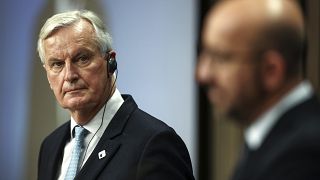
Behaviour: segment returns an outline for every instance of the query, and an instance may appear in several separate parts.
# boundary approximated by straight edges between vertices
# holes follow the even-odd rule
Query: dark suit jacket
[[[248,159],[244,167],[237,172],[240,173],[233,178],[236,180],[320,180],[320,105],[317,97],[313,97],[287,111],[279,120],[268,135],[260,148],[255,151],[251,151],[249,154]]]
[[[194,180],[190,158],[185,144],[172,128],[139,109],[131,96],[125,94],[123,97],[125,101],[113,118],[104,133],[93,152],[77,175],[75,179],[80,180],[108,179],[110,180]],[[44,180],[57,179],[59,170],[62,162],[63,153],[65,144],[70,138],[70,121],[58,128],[45,139],[41,146],[38,165],[38,180]],[[98,152],[106,150],[106,158],[98,159]]]

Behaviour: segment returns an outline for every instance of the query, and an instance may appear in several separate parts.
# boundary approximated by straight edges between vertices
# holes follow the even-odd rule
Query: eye
[[[91,57],[90,56],[86,54],[81,54],[83,55],[78,56],[76,60],[76,63],[80,66],[85,66],[89,64],[90,62]]]
[[[64,62],[62,61],[54,61],[50,63],[49,64],[50,70],[54,71],[55,72],[59,72],[63,69],[64,65]]]
[[[225,63],[230,62],[232,58],[232,54],[224,52],[219,52],[215,54],[215,61],[218,63]]]
[[[80,56],[79,61],[82,63],[86,63],[89,59],[87,55],[82,55],[84,56]]]
[[[200,58],[207,58],[211,60],[211,61],[215,63],[222,64],[229,62],[232,60],[232,55],[231,53],[217,50],[207,49],[202,49],[201,53],[200,54]]]
[[[62,67],[63,65],[63,63],[61,62],[54,62],[53,64],[52,62],[52,67]]]

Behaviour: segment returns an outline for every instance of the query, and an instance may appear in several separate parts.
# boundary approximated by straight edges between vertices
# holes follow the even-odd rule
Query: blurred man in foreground
[[[232,180],[271,180],[320,179],[320,105],[309,82],[301,77],[301,69],[303,54],[303,46],[305,39],[304,19],[301,11],[295,1],[289,0],[230,0],[218,3],[209,13],[206,18],[202,35],[202,48],[197,68],[197,78],[199,83],[207,87],[207,95],[217,112],[232,118],[245,128],[244,137],[245,143],[241,157],[236,167]]]

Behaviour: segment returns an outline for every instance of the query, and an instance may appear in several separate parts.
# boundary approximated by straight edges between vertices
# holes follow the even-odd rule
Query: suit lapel
[[[110,123],[104,133],[94,150],[76,177],[77,180],[84,179],[96,179],[98,175],[107,165],[111,161],[113,157],[121,146],[121,138],[115,138],[121,135],[124,128],[129,118],[134,110],[138,108],[132,97],[128,95],[124,95],[123,98],[125,101],[112,119]]]
[[[83,167],[76,177],[76,179],[80,180],[81,179],[85,180],[90,179],[96,179],[101,170],[108,164],[114,155],[120,147],[120,143],[115,141],[107,140],[102,143],[99,142],[100,145],[96,147]]]
[[[63,153],[65,145],[68,139],[70,139],[70,121],[63,126],[61,128],[57,134],[57,135],[55,138],[56,141],[52,141],[52,146],[50,146],[49,153],[48,152],[49,157],[48,166],[48,176],[46,177],[52,177],[52,179],[57,179],[60,168],[62,161]]]

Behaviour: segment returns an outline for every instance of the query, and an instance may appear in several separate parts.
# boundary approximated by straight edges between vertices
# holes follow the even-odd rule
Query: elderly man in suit
[[[285,180],[320,179],[320,104],[309,82],[301,77],[301,68],[303,56],[303,47],[305,39],[304,19],[299,7],[294,0],[230,0],[220,2],[212,8],[206,18],[202,35],[202,46],[197,69],[197,78],[199,83],[207,87],[207,95],[217,112],[233,119],[245,128],[244,135],[245,144],[242,156],[237,164],[232,180]]]
[[[38,166],[38,180],[56,179],[79,180],[99,179],[118,180],[194,180],[189,154],[185,144],[172,128],[138,108],[136,103],[130,95],[121,95],[116,86],[116,74],[117,70],[116,55],[111,46],[111,38],[103,23],[92,11],[72,11],[58,14],[48,19],[40,31],[38,43],[38,51],[51,88],[57,100],[62,107],[69,110],[72,119],[59,127],[44,140],[40,150]]]

